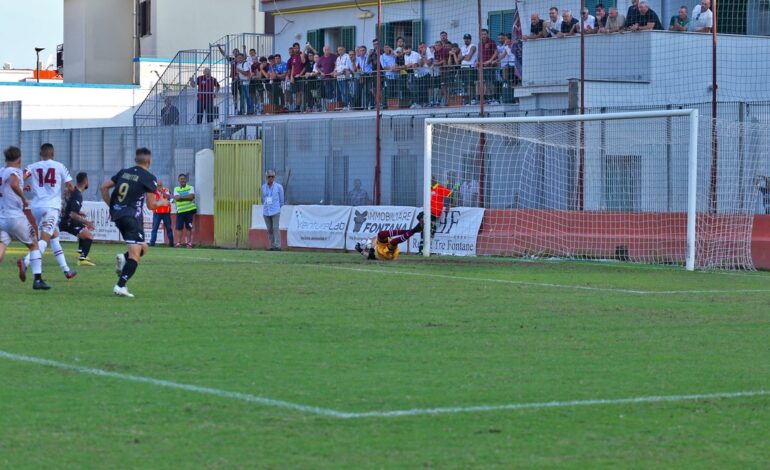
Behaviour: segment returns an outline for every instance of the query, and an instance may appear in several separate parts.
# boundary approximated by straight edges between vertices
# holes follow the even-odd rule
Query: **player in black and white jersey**
[[[62,232],[68,233],[78,238],[80,255],[79,258],[79,265],[84,266],[96,266],[88,257],[94,237],[91,232],[94,228],[94,223],[86,218],[85,213],[82,212],[83,199],[82,192],[88,189],[88,176],[86,172],[77,173],[76,180],[76,187],[69,195],[65,203],[61,216],[59,228]]]
[[[34,227],[34,220],[29,210],[29,203],[23,194],[23,173],[21,169],[21,152],[19,148],[11,146],[4,151],[5,167],[0,168],[0,261],[2,261],[7,247],[13,237],[28,247],[31,267],[34,277],[33,290],[47,290],[51,288],[42,280],[42,255],[39,249]],[[26,279],[26,274],[23,263],[20,258],[17,262],[19,269],[19,276],[23,283]]]
[[[46,246],[50,246],[59,265],[67,279],[73,279],[77,273],[69,268],[62,248],[60,243],[58,226],[62,204],[62,189],[66,188],[70,193],[74,188],[70,174],[66,167],[59,162],[54,160],[54,146],[49,143],[44,143],[40,149],[41,160],[27,166],[25,170],[25,179],[34,196],[30,205],[39,230],[39,247],[41,253],[45,253]],[[29,255],[25,259],[25,267],[30,265]]]
[[[136,152],[135,160],[136,166],[121,170],[101,186],[100,190],[103,200],[109,205],[111,218],[127,244],[128,252],[116,255],[117,266],[116,270],[119,275],[118,281],[112,290],[115,295],[127,297],[135,297],[127,289],[126,284],[136,271],[140,258],[149,251],[144,235],[143,212],[144,204],[151,210],[168,205],[169,201],[156,199],[157,178],[148,171],[151,163],[151,151],[146,148],[139,148]]]

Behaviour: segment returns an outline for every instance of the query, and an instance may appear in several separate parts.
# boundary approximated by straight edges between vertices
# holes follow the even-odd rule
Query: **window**
[[[499,33],[506,33],[504,34],[512,33],[515,10],[506,10],[502,11],[489,11],[487,23],[490,38],[496,41]]]
[[[603,197],[606,210],[631,212],[640,210],[641,164],[641,157],[637,155],[606,155],[604,159],[603,182]]]
[[[139,3],[138,28],[140,38],[151,34],[151,0],[144,0]]]
[[[406,44],[411,44],[412,48],[416,50],[420,42],[424,40],[423,35],[422,20],[411,20],[409,21],[401,21],[381,24],[380,41],[382,45],[387,44],[391,45],[395,50],[396,46],[396,38],[403,37]]]
[[[307,31],[307,40],[311,45],[319,54],[323,53],[323,47],[326,46],[330,47],[332,53],[336,55],[336,48],[340,45],[344,47],[346,51],[354,50],[356,46],[356,26],[345,26],[347,27],[327,28]]]
[[[715,15],[717,22],[717,29],[718,33],[729,34],[746,34],[747,30],[747,0],[726,0],[718,5],[718,9],[721,14]]]
[[[349,155],[343,155],[341,149],[332,149],[332,155],[331,170],[327,187],[328,194],[327,198],[330,204],[345,204],[346,196],[348,192],[349,168]]]

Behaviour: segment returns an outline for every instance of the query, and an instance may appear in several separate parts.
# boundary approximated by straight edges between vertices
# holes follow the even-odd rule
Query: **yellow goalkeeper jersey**
[[[375,256],[378,260],[382,260],[389,261],[396,260],[399,254],[399,250],[397,246],[393,252],[388,249],[388,243],[382,243],[377,239],[375,239],[375,245],[374,243],[375,252]]]

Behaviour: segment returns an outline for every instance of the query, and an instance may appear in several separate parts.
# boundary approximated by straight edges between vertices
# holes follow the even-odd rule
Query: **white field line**
[[[270,407],[286,409],[327,417],[342,419],[389,418],[416,416],[531,409],[570,408],[585,406],[594,406],[695,401],[770,396],[770,390],[677,395],[647,396],[613,399],[597,399],[539,402],[470,406],[423,408],[400,410],[360,412],[348,412],[288,402],[250,394],[194,385],[178,383],[166,380],[118,373],[99,369],[86,367],[30,356],[0,351],[0,358],[12,361],[47,366],[79,373],[139,383],[238,400]]]
[[[531,287],[578,290],[596,292],[606,292],[637,295],[660,295],[715,294],[758,293],[770,293],[770,289],[708,289],[686,290],[641,290],[621,288],[600,287],[526,281],[490,278],[481,278],[443,274],[403,271],[384,267],[381,269],[361,268],[319,264],[298,264],[292,266],[328,269],[381,274],[385,273],[390,274],[464,281],[506,284]],[[243,264],[271,264],[265,262],[253,260],[240,260],[221,258],[206,257],[176,256],[175,258]]]

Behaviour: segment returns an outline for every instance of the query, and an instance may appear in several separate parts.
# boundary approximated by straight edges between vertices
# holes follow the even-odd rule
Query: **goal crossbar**
[[[696,236],[698,161],[698,122],[699,114],[697,109],[680,109],[676,110],[665,110],[559,116],[536,116],[493,118],[429,118],[424,120],[424,162],[423,197],[425,220],[423,256],[431,255],[431,241],[430,218],[431,211],[433,132],[435,125],[461,125],[539,123],[557,123],[626,120],[677,117],[687,117],[689,122],[687,189],[687,228],[686,269],[691,271],[695,269],[696,246]]]

